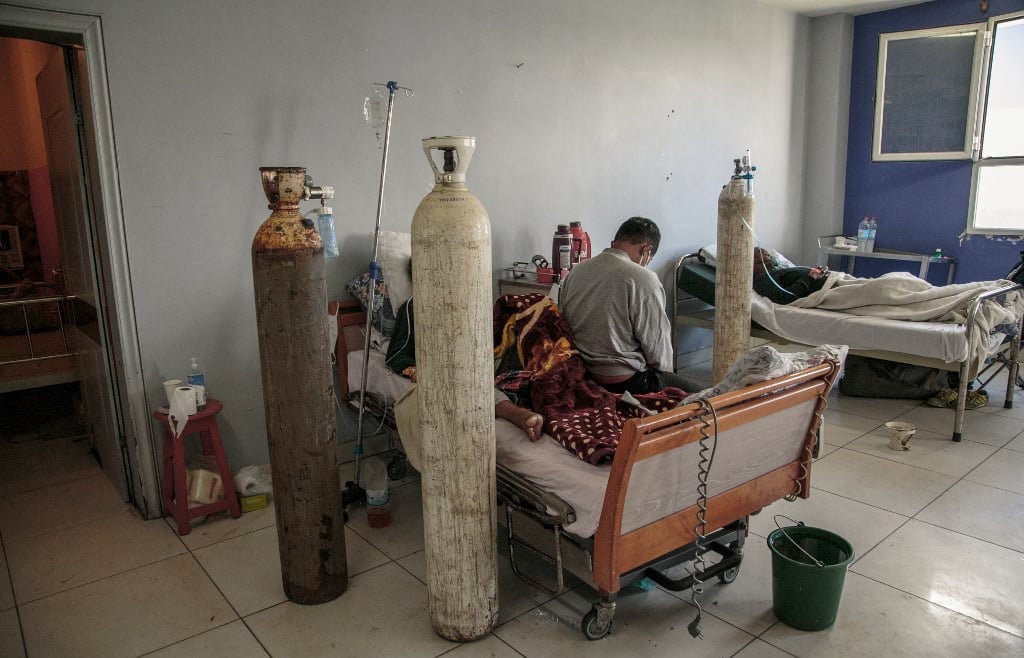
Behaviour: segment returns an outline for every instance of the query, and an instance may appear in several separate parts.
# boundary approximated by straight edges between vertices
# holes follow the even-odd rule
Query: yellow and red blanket
[[[519,401],[545,417],[544,431],[582,460],[594,464],[613,458],[625,420],[646,415],[645,409],[656,413],[675,407],[686,395],[681,389],[669,388],[657,393],[634,395],[640,406],[623,401],[621,395],[610,392],[586,377],[584,364],[574,345],[569,326],[552,300],[543,294],[503,295],[494,304],[495,363],[517,361],[523,369],[510,376],[499,376],[496,381],[497,388],[517,393]]]

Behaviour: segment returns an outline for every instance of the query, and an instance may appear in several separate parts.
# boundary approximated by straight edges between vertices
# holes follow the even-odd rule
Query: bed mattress
[[[756,322],[773,333],[787,339],[804,344],[816,344],[827,343],[848,345],[852,349],[887,351],[940,359],[950,363],[960,362],[968,358],[970,352],[964,325],[936,322],[914,322],[848,314],[816,309],[805,309],[776,304],[758,294],[752,294],[751,315]],[[997,346],[1003,335],[995,335],[993,341]]]
[[[583,462],[545,433],[537,442],[531,442],[523,431],[509,421],[496,419],[496,460],[538,486],[556,495],[572,506],[576,513],[576,521],[564,526],[564,530],[584,538],[593,536],[597,528],[611,467],[610,463],[596,466]],[[382,395],[391,404],[406,394],[414,385],[411,381],[388,370],[384,364],[384,355],[371,349],[368,361],[367,392]],[[350,391],[360,391],[363,350],[357,350],[348,354],[348,382]]]

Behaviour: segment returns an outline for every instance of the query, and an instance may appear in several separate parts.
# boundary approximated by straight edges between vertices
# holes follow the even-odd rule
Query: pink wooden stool
[[[179,536],[190,533],[190,519],[229,509],[233,518],[241,517],[240,505],[236,496],[230,467],[223,448],[216,417],[223,407],[220,401],[210,398],[205,408],[190,416],[181,435],[175,439],[168,423],[168,414],[157,409],[152,416],[161,424],[163,434],[162,508],[165,515],[173,517],[177,521]],[[214,457],[223,482],[224,499],[204,505],[189,506],[187,501],[186,470],[184,451],[184,437],[190,434],[200,434],[203,455]]]

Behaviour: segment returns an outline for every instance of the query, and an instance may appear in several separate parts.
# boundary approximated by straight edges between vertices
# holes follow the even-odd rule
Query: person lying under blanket
[[[827,267],[805,267],[801,266],[787,267],[779,267],[770,251],[755,246],[753,262],[753,290],[760,295],[769,299],[776,304],[786,305],[820,290],[826,282],[829,271]]]

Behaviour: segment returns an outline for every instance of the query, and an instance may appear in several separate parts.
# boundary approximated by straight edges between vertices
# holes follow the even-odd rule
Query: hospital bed
[[[849,354],[959,372],[960,386],[951,440],[959,442],[962,438],[967,385],[971,380],[972,349],[968,338],[981,304],[988,300],[1004,299],[1008,293],[1023,288],[1018,284],[1010,284],[979,293],[968,306],[966,323],[962,324],[938,322],[915,322],[856,315],[812,308],[798,308],[775,304],[760,295],[752,294],[752,314],[751,337],[772,341],[812,345],[826,342],[849,345]],[[678,331],[683,327],[714,328],[715,268],[701,261],[698,252],[679,257],[674,269],[675,292],[672,296],[673,344],[678,345]],[[1011,409],[1020,358],[1020,342],[1024,319],[1017,317],[1018,330],[1015,336],[1004,340],[1001,335],[990,340],[989,362],[1008,369],[1008,382],[1004,406]],[[759,319],[772,330],[758,323]]]
[[[37,283],[33,287],[37,293],[30,296],[16,296],[10,286],[0,286],[0,393],[40,387],[76,381],[78,377],[77,359],[72,328],[74,321],[71,312],[75,296],[59,294],[49,284]]]
[[[738,576],[749,515],[783,497],[809,497],[810,471],[817,430],[840,365],[830,360],[804,370],[649,417],[627,421],[613,461],[596,466],[583,462],[545,434],[536,442],[530,442],[519,428],[503,419],[496,419],[497,490],[508,532],[508,554],[515,574],[554,594],[564,591],[566,571],[592,586],[600,596],[581,623],[587,639],[600,639],[610,631],[618,592],[644,576],[673,591],[687,590],[697,582],[717,579],[728,584]],[[357,398],[363,359],[361,342],[351,328],[363,326],[363,315],[356,304],[339,303],[337,361],[341,393],[349,399]],[[386,409],[413,386],[410,381],[385,369],[381,353],[374,351],[368,357],[367,387]],[[539,555],[553,566],[553,574],[527,574],[518,555],[524,550]],[[705,569],[676,578],[665,574],[668,568],[705,555],[718,557],[705,563]],[[700,489],[703,462],[705,486]]]

